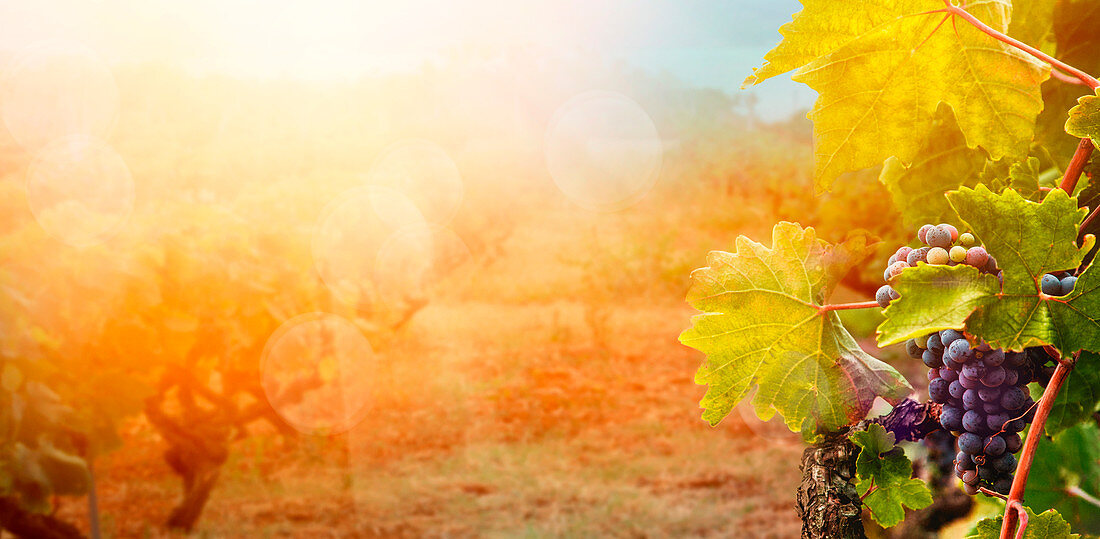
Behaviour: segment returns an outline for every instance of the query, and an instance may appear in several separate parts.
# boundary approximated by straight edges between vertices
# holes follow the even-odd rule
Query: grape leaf
[[[1081,138],[1090,138],[1095,145],[1100,145],[1100,89],[1096,89],[1096,95],[1081,96],[1078,100],[1078,104],[1069,110],[1065,128],[1068,134]]]
[[[931,492],[923,480],[912,478],[912,464],[900,448],[895,448],[895,436],[877,424],[870,424],[867,430],[853,433],[849,439],[861,449],[856,462],[857,483],[856,488],[875,521],[883,527],[892,527],[904,519],[904,506],[913,509],[925,508],[933,502]]]
[[[1028,517],[1028,525],[1023,535],[1024,539],[1078,539],[1080,534],[1071,533],[1069,524],[1055,510],[1049,510],[1037,515],[1029,508],[1025,507]],[[1003,519],[1003,515],[987,518],[979,521],[974,531],[967,535],[965,539],[999,539]]]
[[[745,82],[752,84],[808,61],[791,78],[816,90],[820,95],[808,117],[815,123],[815,185],[819,191],[826,190],[838,175],[878,164],[891,155],[908,164],[920,151],[920,143],[932,130],[935,112],[941,102],[950,106],[970,147],[983,147],[994,159],[1025,156],[1034,131],[1034,120],[1042,109],[1040,84],[1049,74],[1049,69],[1028,56],[989,37],[965,22],[948,21],[948,16],[930,12],[944,7],[938,0],[902,0],[861,4],[806,0],[805,7],[783,31],[784,39],[766,58],[770,61]],[[1008,25],[1012,4],[1006,0],[989,0],[970,4],[970,13],[1002,32]],[[824,43],[812,43],[828,35]]]
[[[1080,223],[1087,214],[1087,210],[1077,208],[1076,201],[1060,190],[1053,191],[1040,203],[1029,202],[1013,190],[1007,190],[997,195],[980,184],[976,189],[964,188],[946,195],[953,208],[998,262],[998,266],[1004,270],[1005,280],[1003,290],[1004,294],[1034,294],[1038,289],[1036,284],[1045,272],[1076,268],[1085,253],[1074,243]]]
[[[949,193],[948,198],[959,216],[985,245],[1003,270],[1003,284],[999,287],[988,277],[966,268],[907,268],[899,277],[895,286],[902,296],[885,311],[886,319],[879,328],[878,342],[884,345],[946,327],[962,328],[995,346],[1016,350],[1050,343],[1066,355],[1081,349],[1100,350],[1100,322],[1085,313],[1100,312],[1100,274],[1090,266],[1080,276],[1074,292],[1060,299],[1040,294],[1038,281],[1045,272],[1075,268],[1092,245],[1078,246],[1074,243],[1080,223],[1087,211],[1076,207],[1076,202],[1062,191],[1053,191],[1040,203],[1027,201],[1010,188],[997,195],[980,184],[976,189],[965,188]]]
[[[1087,419],[1100,408],[1100,355],[1093,352],[1083,351],[1078,358],[1076,366],[1066,379],[1052,406],[1045,428],[1046,435],[1053,436]]]
[[[816,238],[814,230],[791,223],[779,223],[774,227],[771,249],[742,236],[737,239],[737,253],[711,252],[707,266],[692,273],[693,283],[688,294],[688,303],[704,313],[693,317],[693,326],[681,333],[680,342],[703,352],[708,357],[695,376],[696,383],[710,386],[701,402],[703,418],[713,425],[722,420],[755,386],[760,385],[752,403],[759,418],[767,420],[780,412],[789,428],[810,438],[820,430],[834,431],[864,417],[876,396],[895,403],[912,391],[908,383],[895,369],[864,352],[842,325],[835,311],[822,312],[818,308],[850,266],[871,250],[864,237],[856,237],[834,246]]]
[[[941,107],[936,127],[931,131],[911,164],[907,166],[898,157],[888,157],[878,178],[891,194],[895,207],[900,208],[905,226],[915,229],[926,223],[959,222],[944,194],[963,185],[973,186],[986,161],[982,151],[969,148],[963,135],[950,112]]]
[[[1071,493],[1075,488],[1094,497],[1100,496],[1100,430],[1093,422],[1079,424],[1063,431],[1051,440],[1041,439],[1030,470],[1024,502],[1030,507],[1040,510],[1053,509],[1059,512],[1075,530],[1095,534],[1100,533],[1100,512],[1088,501]]]
[[[944,265],[936,266],[920,263],[917,268],[905,269],[892,285],[902,297],[892,302],[884,311],[885,319],[878,328],[877,340],[880,347],[944,329],[960,329],[977,306],[986,304],[994,300],[1000,287],[995,276],[980,273],[977,269],[967,265],[948,266]]]
[[[1029,157],[1027,160],[1014,163],[1009,167],[1009,186],[1024,197],[1030,200],[1036,200],[1041,193],[1040,186],[1041,164],[1039,159],[1035,157]]]

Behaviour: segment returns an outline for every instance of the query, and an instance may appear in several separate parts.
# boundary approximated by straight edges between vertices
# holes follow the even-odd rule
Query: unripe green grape
[[[961,245],[965,247],[970,247],[974,245],[975,241],[975,237],[971,233],[967,232],[960,235],[958,240]]]
[[[951,248],[949,252],[949,257],[952,262],[960,263],[964,262],[967,253],[967,249],[960,245],[956,245]]]
[[[947,250],[941,247],[934,247],[928,251],[927,258],[928,264],[935,265],[940,265],[947,264],[950,258]]]

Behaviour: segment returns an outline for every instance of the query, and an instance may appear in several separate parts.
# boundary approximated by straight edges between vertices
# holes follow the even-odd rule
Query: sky
[[[692,85],[737,93],[741,82],[780,39],[777,29],[801,8],[796,0],[409,0],[321,0],[284,2],[245,0],[38,0],[34,2],[0,0],[0,50],[10,53],[45,39],[74,40],[88,46],[110,63],[168,62],[195,72],[214,72],[246,77],[316,80],[353,79],[369,74],[415,69],[457,47],[535,45],[546,50],[593,53],[612,61],[621,60],[650,72],[666,72]],[[816,94],[786,77],[778,77],[748,91],[759,98],[759,113],[767,119],[780,119],[811,105]]]

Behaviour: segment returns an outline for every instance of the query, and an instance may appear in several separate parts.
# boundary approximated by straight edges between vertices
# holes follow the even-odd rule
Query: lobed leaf
[[[1096,89],[1096,94],[1083,96],[1078,99],[1078,104],[1069,110],[1068,117],[1064,128],[1068,134],[1081,138],[1090,138],[1095,145],[1100,145],[1100,89]]]
[[[1023,535],[1023,539],[1078,539],[1081,535],[1070,532],[1070,525],[1055,510],[1048,510],[1037,515],[1025,506],[1029,521],[1028,525]],[[967,535],[965,539],[999,539],[1003,519],[1003,515],[995,517],[987,518],[979,521],[974,531]]]
[[[966,265],[948,266],[936,266],[920,263],[918,267],[904,270],[893,285],[902,297],[890,303],[884,312],[885,319],[878,328],[877,340],[880,347],[944,329],[962,329],[967,319],[977,307],[993,301],[1000,287],[995,276],[980,273],[977,269]]]
[[[870,424],[867,430],[853,433],[849,439],[861,449],[856,462],[857,483],[856,488],[875,521],[885,527],[891,527],[904,520],[904,507],[920,509],[933,503],[931,492],[923,480],[912,478],[912,463],[899,448],[895,448],[895,437],[878,424]]]
[[[920,144],[933,129],[936,110],[942,102],[952,109],[969,148],[983,147],[993,159],[1025,157],[1034,132],[1035,119],[1043,107],[1039,86],[1049,75],[1049,69],[1023,53],[988,36],[966,23],[961,24],[938,12],[944,5],[938,0],[896,0],[853,2],[805,1],[805,9],[780,30],[785,39],[765,57],[768,62],[745,81],[750,85],[801,65],[792,78],[813,88],[820,95],[808,117],[815,123],[815,181],[818,191],[826,190],[839,174],[876,165],[891,156],[910,164],[919,154]],[[1006,31],[1012,7],[1008,0],[986,0],[969,3],[968,11],[997,30]]]
[[[833,431],[862,419],[876,396],[895,403],[912,390],[898,371],[864,352],[845,329],[834,312],[823,312],[817,309],[846,271],[870,251],[865,238],[857,237],[835,247],[817,239],[813,229],[803,229],[795,223],[778,223],[773,229],[772,248],[739,236],[735,253],[715,252],[708,257],[708,267],[694,271],[688,302],[703,313],[693,318],[693,326],[682,333],[680,341],[706,354],[706,360],[695,376],[696,383],[709,386],[702,400],[703,418],[713,425],[721,421],[755,386],[760,386],[752,402],[759,418],[768,420],[778,411],[790,429],[810,436],[822,430]]]

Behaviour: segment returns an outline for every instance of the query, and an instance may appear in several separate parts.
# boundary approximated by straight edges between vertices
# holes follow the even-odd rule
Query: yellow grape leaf
[[[1049,67],[979,31],[965,21],[937,12],[945,7],[941,0],[897,0],[870,2],[836,2],[824,0],[804,0],[805,7],[783,31],[785,38],[770,54],[769,62],[746,82],[754,83],[804,63],[792,79],[805,83],[820,94],[809,117],[815,124],[815,184],[819,191],[827,190],[836,177],[846,172],[873,166],[894,155],[905,165],[913,160],[933,125],[936,108],[943,102],[953,110],[969,148],[983,147],[992,159],[1025,158],[1042,102],[1039,86],[1049,75]],[[999,31],[1007,30],[1012,6],[1008,0],[980,0],[968,4],[967,11]]]

